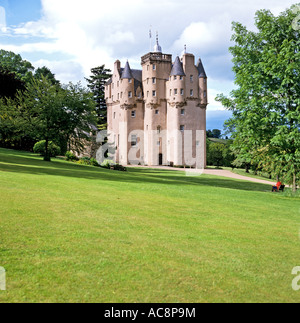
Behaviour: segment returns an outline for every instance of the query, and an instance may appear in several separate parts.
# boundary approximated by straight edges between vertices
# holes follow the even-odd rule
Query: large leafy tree
[[[23,60],[21,56],[12,52],[3,50],[0,50],[0,67],[5,70],[11,72],[15,73],[16,77],[20,79],[21,81],[25,82],[29,82],[32,78],[34,69],[33,65],[29,62],[25,60]]]
[[[233,112],[233,117],[228,123],[229,128],[234,129],[233,135],[234,141],[233,148],[239,159],[250,160],[254,163],[284,179],[288,183],[293,185],[293,190],[296,190],[296,185],[299,180],[300,164],[300,81],[300,33],[293,23],[297,17],[293,7],[275,17],[269,10],[261,10],[256,13],[256,32],[247,30],[245,26],[237,22],[233,23],[234,34],[232,38],[236,45],[229,49],[233,56],[236,90],[231,91],[230,98],[220,94],[216,99]]]
[[[79,85],[70,84],[63,88],[57,85],[52,84],[52,81],[42,75],[40,80],[35,78],[28,84],[24,93],[20,92],[17,98],[17,102],[14,110],[16,114],[18,110],[25,111],[28,117],[26,125],[28,133],[38,141],[45,140],[46,144],[44,160],[50,161],[49,145],[50,141],[61,143],[62,138],[67,141],[71,139],[76,140],[88,139],[89,135],[90,127],[94,120],[95,110],[94,102],[90,93]]]
[[[44,66],[40,68],[35,69],[34,77],[40,80],[42,79],[42,75],[43,76],[49,80],[53,85],[60,85],[60,81],[59,81],[55,78],[55,74],[52,73],[50,69]]]
[[[94,99],[96,103],[97,120],[97,124],[100,130],[106,129],[107,125],[107,108],[105,100],[105,84],[111,76],[111,70],[105,68],[105,65],[104,65],[91,69],[91,76],[88,78],[86,78],[88,88],[90,89],[93,94]]]

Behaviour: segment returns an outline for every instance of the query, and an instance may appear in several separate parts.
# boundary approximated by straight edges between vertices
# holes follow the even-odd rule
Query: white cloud
[[[0,30],[2,33],[6,33],[7,32],[6,21],[6,13],[5,8],[4,8],[0,6]]]
[[[11,45],[0,45],[2,48],[26,55],[26,59],[31,60],[30,55],[38,53],[50,69],[51,60],[46,56],[59,54],[63,63],[59,64],[55,57],[52,65],[55,74],[63,76],[64,80],[69,76],[73,78],[69,81],[79,81],[72,77],[88,76],[92,67],[105,64],[107,68],[112,68],[114,60],[119,59],[123,62],[128,58],[133,68],[140,68],[140,56],[146,53],[149,49],[149,41],[148,34],[149,26],[153,24],[153,33],[158,29],[160,37],[160,42],[165,52],[175,55],[182,51],[184,44],[188,45],[188,51],[192,52],[197,56],[204,56],[204,63],[207,68],[208,76],[230,78],[228,51],[229,42],[231,35],[231,21],[240,21],[249,26],[253,26],[254,16],[256,10],[264,8],[276,9],[276,14],[291,5],[294,1],[286,0],[283,6],[281,0],[253,0],[249,3],[242,0],[231,0],[227,1],[213,0],[209,2],[202,0],[126,0],[111,0],[107,2],[96,0],[42,0],[42,15],[40,20],[23,23],[15,28],[7,26],[12,35],[24,39],[23,44],[13,44],[13,38]],[[0,6],[0,28],[6,28],[5,17],[5,12]],[[75,74],[71,69],[76,68]]]

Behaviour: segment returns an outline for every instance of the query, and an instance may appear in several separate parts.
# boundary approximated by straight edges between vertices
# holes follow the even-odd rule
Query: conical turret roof
[[[173,68],[172,66],[171,76],[185,76],[185,74],[183,68],[182,62],[181,62],[179,57],[177,56],[174,63]]]
[[[133,77],[131,69],[128,61],[127,61],[124,69],[122,73],[121,79],[133,79]]]
[[[197,65],[197,67],[199,74],[199,78],[207,78],[207,76],[201,60],[200,58]]]

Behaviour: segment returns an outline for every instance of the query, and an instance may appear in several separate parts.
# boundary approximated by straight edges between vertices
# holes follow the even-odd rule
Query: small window
[[[158,126],[157,129],[157,133],[160,134],[161,132],[161,126]]]
[[[194,93],[194,91],[192,90],[190,90],[190,96],[193,97]]]
[[[185,129],[185,126],[183,125],[180,126],[180,130],[182,133]]]
[[[159,114],[159,110],[155,110],[155,115],[158,115]]]
[[[198,141],[196,141],[196,146],[199,147],[200,146],[200,142]]]
[[[116,112],[114,112],[114,119],[116,119]]]
[[[175,80],[177,80],[177,76],[175,74],[174,79]]]
[[[136,135],[132,135],[131,138],[131,146],[134,147],[137,145],[137,136]]]
[[[132,98],[132,92],[130,90],[128,93],[128,97],[131,98]]]
[[[122,91],[120,95],[120,96],[122,100],[123,94],[123,93]]]
[[[156,66],[157,65],[153,64],[153,70],[156,70]]]
[[[147,97],[149,97],[149,91],[147,91]]]
[[[156,90],[152,91],[152,96],[155,97],[156,97],[156,91],[154,91]]]
[[[181,115],[184,116],[185,114],[185,109],[181,109]]]
[[[193,82],[193,75],[190,75],[190,81]]]
[[[157,141],[157,146],[160,146],[160,141]]]
[[[119,101],[120,97],[120,94],[119,93],[117,95]]]
[[[177,95],[178,92],[177,89],[174,89],[174,95]]]
[[[117,87],[119,87],[119,80],[117,83]]]
[[[152,83],[155,84],[156,84],[156,78],[152,78]]]
[[[184,89],[180,89],[182,90],[180,92],[183,97],[184,94]]]
[[[170,96],[172,96],[172,89],[170,89]]]
[[[180,80],[183,80],[183,76],[180,76]]]
[[[136,116],[136,111],[132,111],[131,113],[131,117],[135,118]]]
[[[207,92],[205,90],[204,92],[204,98],[208,97],[207,96]]]
[[[132,83],[132,79],[129,79],[129,83]]]

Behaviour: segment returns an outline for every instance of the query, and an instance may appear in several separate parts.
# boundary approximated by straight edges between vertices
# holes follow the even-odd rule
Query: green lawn
[[[126,173],[72,164],[57,159],[50,163],[43,162],[37,155],[0,149],[0,266],[5,267],[7,276],[7,291],[0,291],[0,302],[300,302],[300,293],[292,290],[292,269],[300,264],[300,199],[269,192],[271,186],[211,176],[187,177],[184,172],[144,169],[131,169]]]

